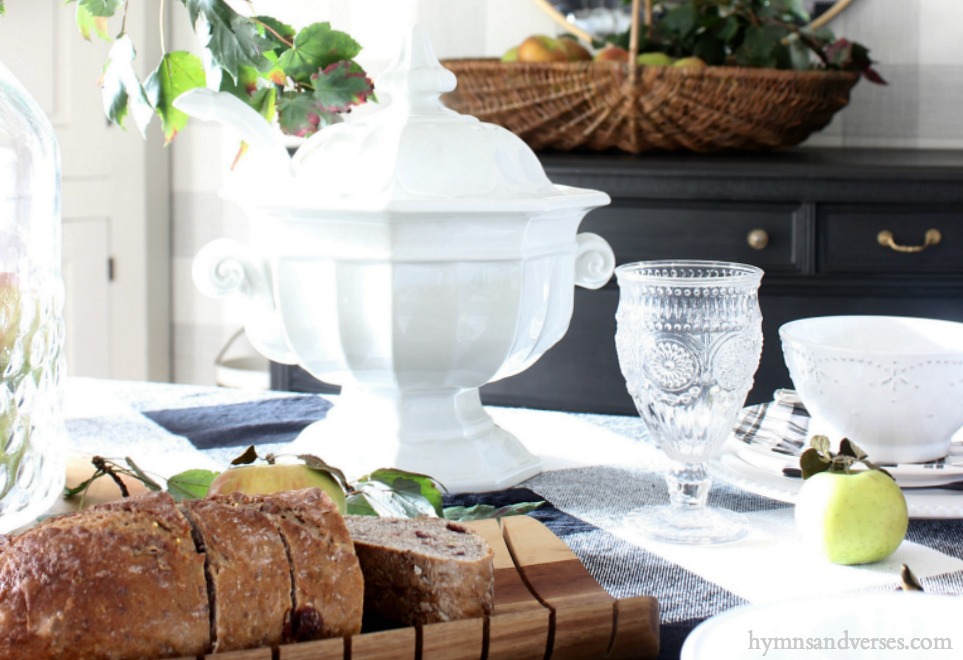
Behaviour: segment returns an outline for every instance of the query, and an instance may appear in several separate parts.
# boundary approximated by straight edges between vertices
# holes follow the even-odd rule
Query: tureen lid
[[[486,210],[530,209],[552,207],[593,207],[609,202],[604,193],[552,185],[534,152],[518,136],[503,128],[454,111],[444,106],[439,96],[456,88],[455,75],[440,64],[424,31],[416,25],[399,56],[377,81],[378,104],[349,116],[345,122],[324,128],[303,144],[294,157],[291,170],[291,184],[282,196],[273,195],[271,206],[371,210],[462,210],[481,203]]]

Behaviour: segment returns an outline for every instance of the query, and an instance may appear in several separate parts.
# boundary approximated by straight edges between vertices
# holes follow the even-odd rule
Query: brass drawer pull
[[[769,234],[763,229],[752,229],[747,235],[747,242],[750,247],[755,250],[762,250],[769,244]]]
[[[917,253],[940,243],[942,239],[942,233],[937,229],[931,228],[926,231],[924,237],[924,241],[922,245],[909,246],[897,244],[891,231],[887,230],[880,231],[876,238],[880,246],[889,248],[894,251],[902,253]]]

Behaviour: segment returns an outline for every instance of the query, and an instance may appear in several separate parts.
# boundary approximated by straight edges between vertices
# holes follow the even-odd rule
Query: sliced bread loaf
[[[114,503],[51,519],[18,536],[10,538],[0,558],[0,659],[47,658],[109,658],[116,659],[197,656],[210,650],[209,608],[203,557],[196,552],[189,525],[168,494],[153,493],[136,499]]]
[[[87,659],[131,660],[137,658],[198,657],[212,651],[274,646],[281,642],[355,634],[360,631],[363,590],[362,576],[345,525],[331,500],[319,488],[256,497],[222,496],[177,505],[168,494],[154,493],[91,508],[49,520],[17,536],[0,537],[0,660]]]
[[[484,539],[462,525],[439,518],[421,518],[413,519],[348,516],[345,521],[352,538],[364,577],[364,603],[366,615],[401,625],[425,624],[487,615],[492,612],[494,597],[493,552]]]

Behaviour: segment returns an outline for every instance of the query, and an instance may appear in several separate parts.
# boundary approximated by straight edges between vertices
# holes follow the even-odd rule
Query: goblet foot
[[[747,520],[740,514],[724,509],[701,508],[685,509],[669,506],[643,508],[629,514],[626,518],[626,524],[629,529],[649,539],[669,543],[703,545],[729,542],[737,540],[745,536],[749,528]]]
[[[346,386],[326,418],[306,427],[293,442],[291,448],[292,452],[313,454],[344,471],[351,480],[380,468],[396,468],[429,475],[439,481],[451,492],[479,492],[503,489],[517,484],[541,471],[541,461],[529,452],[514,435],[497,426],[482,406],[476,389],[407,392]]]

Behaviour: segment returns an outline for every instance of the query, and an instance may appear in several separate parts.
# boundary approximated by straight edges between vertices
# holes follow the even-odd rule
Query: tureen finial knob
[[[416,24],[405,42],[399,56],[382,75],[380,79],[383,89],[393,102],[404,101],[413,109],[423,110],[430,109],[444,109],[439,100],[440,95],[453,90],[456,85],[455,74],[442,66],[435,54],[431,43],[425,30]]]

